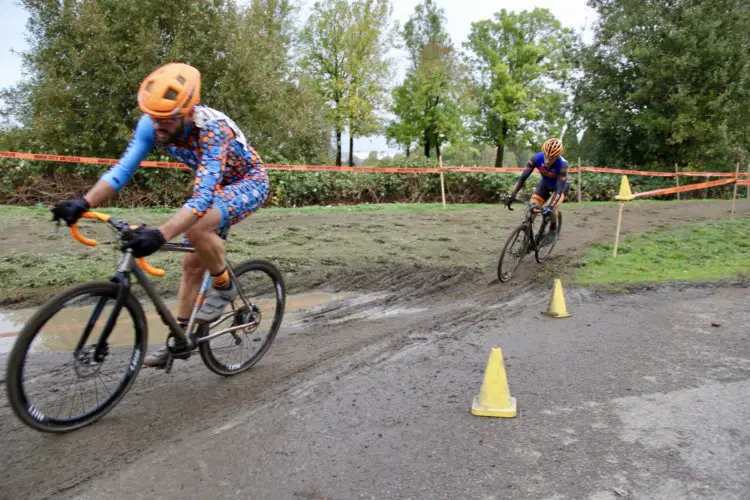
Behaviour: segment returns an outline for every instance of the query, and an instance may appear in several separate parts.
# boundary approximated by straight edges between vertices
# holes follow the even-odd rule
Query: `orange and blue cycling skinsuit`
[[[165,146],[172,157],[195,171],[195,181],[192,195],[184,205],[200,218],[213,208],[221,211],[221,228],[236,224],[258,209],[269,195],[269,180],[261,158],[249,144],[243,134],[231,119],[222,113],[198,104],[195,108],[194,124],[186,129],[182,137]],[[151,118],[144,114],[138,122],[132,139],[121,160],[103,175],[102,179],[118,191],[130,180],[140,164],[156,146],[155,131]]]
[[[550,195],[553,195],[549,205],[554,207],[563,201],[568,187],[567,177],[568,163],[561,155],[550,165],[545,165],[544,153],[540,152],[533,155],[529,160],[526,169],[522,174],[518,184],[518,191],[520,189],[536,167],[541,175],[541,179],[537,185],[534,193],[531,199],[539,206],[541,206],[550,199]]]

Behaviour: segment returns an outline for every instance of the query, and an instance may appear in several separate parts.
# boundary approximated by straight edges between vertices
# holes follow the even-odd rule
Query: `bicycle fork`
[[[117,284],[117,293],[114,306],[112,312],[107,320],[94,350],[92,358],[86,361],[92,360],[96,363],[102,363],[109,353],[108,343],[108,339],[114,329],[128,293],[130,292],[130,282],[129,277],[124,270],[129,259],[132,267],[133,258],[132,253],[127,253],[122,260],[117,272],[110,280]],[[99,298],[74,351],[75,358],[80,361],[84,361],[80,357],[82,351],[102,313],[108,301],[108,297],[104,296]]]

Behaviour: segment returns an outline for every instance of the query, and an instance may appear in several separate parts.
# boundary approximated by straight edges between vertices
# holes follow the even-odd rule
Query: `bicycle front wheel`
[[[6,386],[9,402],[13,411],[23,423],[39,431],[59,433],[72,431],[94,422],[103,416],[119,402],[132,385],[140,369],[147,343],[147,325],[143,309],[133,295],[128,293],[104,348],[97,350],[97,346],[107,323],[114,311],[119,286],[111,282],[90,282],[72,287],[47,301],[28,321],[20,332],[9,356],[6,377]],[[89,332],[84,343],[82,340],[85,330]]]
[[[518,267],[528,251],[529,242],[527,237],[526,226],[522,224],[515,229],[507,240],[502,252],[498,263],[497,274],[500,282],[508,282]]]
[[[234,299],[230,311],[214,324],[199,326],[198,337],[203,338],[225,329],[234,328],[232,332],[224,334],[199,345],[201,357],[208,368],[219,375],[230,376],[247,370],[257,363],[268,350],[276,337],[282,321],[285,307],[286,293],[285,285],[280,271],[270,263],[262,260],[252,260],[241,263],[233,272],[248,303],[246,304],[240,296]]]
[[[548,258],[560,237],[562,226],[563,221],[563,217],[562,212],[558,212],[557,229],[557,233],[555,238],[551,242],[544,244],[538,244],[535,251],[535,257],[538,263],[542,263]],[[539,240],[542,242],[547,233],[543,235],[539,235]]]

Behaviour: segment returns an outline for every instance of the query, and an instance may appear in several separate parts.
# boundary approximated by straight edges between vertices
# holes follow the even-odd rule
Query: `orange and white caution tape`
[[[417,174],[432,174],[441,172],[441,168],[436,167],[419,168],[397,167],[362,167],[274,164],[266,164],[265,168],[273,170],[320,172],[382,173]],[[666,172],[639,170],[615,169],[603,167],[587,166],[569,168],[569,173],[577,173],[578,171],[611,174],[647,176],[652,177],[730,177],[734,178],[738,175],[742,177],[749,177],[750,173],[718,172]],[[6,158],[39,161],[48,161],[70,163],[104,165],[115,165],[119,160],[104,158],[24,153],[20,152],[0,151],[0,158]],[[524,167],[462,167],[450,166],[442,168],[442,172],[476,173],[519,173],[524,171]],[[162,168],[189,169],[185,165],[175,162],[143,161],[140,166],[148,168]]]
[[[685,192],[707,188],[735,183],[735,179],[721,179],[719,180],[706,182],[686,185],[678,187],[668,188],[649,191],[634,194],[634,198],[641,198],[666,195]]]

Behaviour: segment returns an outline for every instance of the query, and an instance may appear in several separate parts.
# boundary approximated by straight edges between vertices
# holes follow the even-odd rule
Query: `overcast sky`
[[[573,28],[583,36],[586,41],[590,40],[591,33],[590,29],[596,18],[595,12],[587,6],[586,0],[443,0],[436,1],[445,10],[448,32],[458,49],[467,38],[473,22],[489,18],[495,13],[503,9],[518,11],[538,7],[547,8],[567,27]],[[27,13],[15,0],[0,0],[0,30],[3,34],[0,46],[0,88],[12,85],[22,78],[21,58],[16,52],[27,50],[28,45],[25,40]],[[393,0],[393,19],[403,25],[413,12],[420,0]],[[363,155],[372,150],[392,153],[383,137],[359,139],[355,141],[355,150]],[[398,75],[402,78],[405,62],[400,59]],[[396,57],[403,54],[395,52]]]

